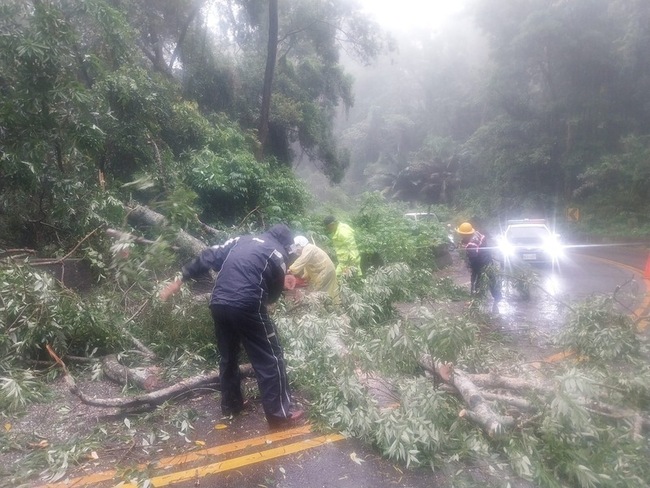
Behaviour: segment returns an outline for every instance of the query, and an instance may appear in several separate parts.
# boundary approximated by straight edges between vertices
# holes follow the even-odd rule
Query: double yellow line
[[[151,485],[157,488],[181,482],[199,479],[205,476],[216,474],[303,451],[341,440],[346,438],[339,434],[330,434],[306,439],[231,459],[182,470],[150,478]],[[156,462],[156,467],[167,470],[188,463],[206,461],[217,456],[238,451],[257,446],[266,445],[311,433],[311,425],[300,427],[232,443],[191,452],[176,456],[164,458]],[[112,481],[120,482],[116,478],[118,470],[109,470],[57,483],[44,485],[37,488],[77,488],[91,486],[95,486],[100,483]],[[137,485],[129,483],[119,483],[120,488],[137,488]],[[140,465],[139,469],[145,470],[147,465]]]

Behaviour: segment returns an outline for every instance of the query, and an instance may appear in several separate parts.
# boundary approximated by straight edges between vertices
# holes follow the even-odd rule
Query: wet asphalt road
[[[644,245],[635,244],[625,245],[621,244],[611,245],[599,245],[575,246],[567,249],[565,256],[556,268],[539,265],[532,268],[537,274],[536,282],[539,288],[532,287],[530,300],[523,299],[512,286],[505,285],[505,300],[499,306],[498,321],[503,331],[512,334],[536,335],[538,340],[549,339],[562,328],[568,308],[596,296],[615,297],[620,310],[631,315],[640,315],[647,306],[646,299],[646,285],[643,276],[649,249]]]

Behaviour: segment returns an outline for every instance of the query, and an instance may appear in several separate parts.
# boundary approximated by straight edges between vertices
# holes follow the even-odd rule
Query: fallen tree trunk
[[[69,372],[66,365],[56,354],[50,346],[46,344],[46,349],[52,358],[62,367],[64,374],[64,379],[70,391],[78,397],[85,404],[98,407],[127,409],[145,406],[155,406],[171,400],[179,399],[200,389],[218,389],[220,385],[218,372],[200,375],[188,378],[168,387],[132,397],[102,398],[93,398],[81,391],[74,378]],[[250,364],[240,365],[240,374],[245,377],[250,377],[254,375],[254,370]]]
[[[501,435],[514,426],[514,419],[509,416],[504,416],[495,412],[484,398],[481,392],[472,381],[469,375],[446,364],[434,362],[430,356],[426,355],[420,358],[420,365],[427,371],[431,373],[444,382],[454,387],[465,403],[467,407],[459,412],[459,417],[467,418],[476,423],[491,437],[496,437]]]
[[[139,205],[132,207],[126,207],[128,211],[127,219],[132,225],[137,226],[164,227],[168,226],[168,221],[164,216],[146,207]],[[208,246],[205,243],[183,230],[179,230],[176,234],[175,241],[176,245],[182,250],[191,255],[197,255]]]
[[[129,368],[119,363],[116,355],[108,355],[101,358],[102,371],[108,378],[122,385],[133,384],[146,391],[151,391],[156,389],[160,384],[159,372],[160,368],[153,366],[147,367]]]

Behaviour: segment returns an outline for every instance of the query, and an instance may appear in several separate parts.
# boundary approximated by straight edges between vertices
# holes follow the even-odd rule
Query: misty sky
[[[461,10],[464,2],[449,0],[358,0],[364,10],[371,14],[384,28],[400,30],[416,27],[424,27],[429,26],[434,28],[446,19]]]

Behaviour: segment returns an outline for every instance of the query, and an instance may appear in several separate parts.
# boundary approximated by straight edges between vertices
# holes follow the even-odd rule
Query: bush
[[[352,224],[356,231],[357,246],[365,261],[383,265],[403,262],[413,269],[438,269],[436,258],[441,247],[446,248],[446,232],[443,224],[426,221],[416,221],[403,217],[407,210],[403,204],[385,202],[379,193],[364,194],[364,200],[357,216],[352,219]]]

